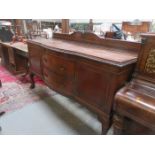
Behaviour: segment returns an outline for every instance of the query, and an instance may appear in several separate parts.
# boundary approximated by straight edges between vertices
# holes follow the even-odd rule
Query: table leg
[[[110,119],[106,119],[101,117],[100,115],[98,118],[99,120],[102,124],[102,133],[100,134],[105,135],[106,135],[109,129],[111,124],[110,123]]]
[[[30,78],[31,84],[30,88],[32,89],[35,88],[34,73],[30,73]]]
[[[123,124],[124,120],[124,117],[117,114],[115,114],[113,119],[114,127],[114,135],[119,135],[123,134],[124,126],[124,122]]]

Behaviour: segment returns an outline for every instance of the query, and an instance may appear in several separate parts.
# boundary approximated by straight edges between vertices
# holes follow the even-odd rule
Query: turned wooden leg
[[[29,73],[29,65],[27,60],[26,65],[27,63],[26,67],[26,71],[24,75],[21,76],[26,77]]]
[[[104,118],[103,120],[103,118],[99,116],[98,118],[99,120],[102,124],[102,133],[100,134],[105,135],[106,135],[110,127],[110,119],[106,119]]]
[[[124,117],[117,114],[115,114],[113,118],[114,131],[114,135],[119,135],[123,134],[124,126]]]
[[[31,84],[30,88],[32,89],[35,88],[35,87],[34,74],[32,73],[30,73],[30,78]]]

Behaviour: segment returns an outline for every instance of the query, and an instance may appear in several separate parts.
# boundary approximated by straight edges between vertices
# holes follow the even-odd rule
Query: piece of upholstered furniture
[[[114,134],[155,134],[155,34],[142,34],[142,40],[143,44],[140,52],[139,55],[136,69],[134,73],[133,78],[129,84],[128,84],[120,90],[118,91],[115,97],[115,106],[114,111],[115,109],[114,124]]]

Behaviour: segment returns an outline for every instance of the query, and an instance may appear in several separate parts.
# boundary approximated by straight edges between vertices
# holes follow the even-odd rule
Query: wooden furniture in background
[[[90,32],[93,32],[93,19],[90,19],[89,22],[88,30],[86,31]]]
[[[31,89],[35,86],[33,78],[35,74],[41,77],[49,87],[64,95],[75,99],[90,109],[98,115],[98,117],[102,124],[102,133],[106,133],[110,126],[111,122],[114,93],[121,87],[129,80],[136,62],[137,60],[137,55],[140,49],[141,45],[140,43],[117,40],[110,39],[110,40],[101,38],[91,33],[81,33],[77,32],[72,34],[65,34],[55,33],[54,38],[50,40],[40,39],[28,40],[28,44],[30,65]]]
[[[151,22],[141,22],[141,24],[137,25],[132,25],[132,23],[130,22],[122,22],[122,30],[126,32],[130,32],[133,36],[134,35],[138,33],[144,33],[149,32],[150,28]]]
[[[69,28],[70,30],[69,25],[69,19],[62,19],[62,33],[69,33]]]
[[[155,134],[155,34],[144,34],[142,35],[143,41],[142,48],[139,54],[137,66],[132,80],[130,83],[119,91],[117,93],[115,98],[115,102],[116,106],[115,108],[116,114],[114,118],[114,133],[117,134]]]
[[[19,36],[22,36],[23,34],[22,29],[23,25],[22,21],[23,23],[22,19],[15,19],[14,22],[15,29],[15,33]]]
[[[105,34],[105,38],[114,38],[115,34],[115,32],[106,32]]]
[[[1,64],[7,68],[8,69],[15,74],[27,72],[28,68],[28,50],[27,45],[21,42],[11,43],[0,42],[1,61]]]

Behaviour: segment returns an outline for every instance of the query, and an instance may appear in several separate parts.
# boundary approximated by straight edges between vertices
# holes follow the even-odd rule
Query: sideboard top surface
[[[119,66],[123,66],[137,61],[138,50],[137,52],[129,50],[125,50],[113,48],[105,47],[104,46],[87,43],[78,42],[76,41],[72,41],[60,39],[56,39],[54,38],[49,40],[41,38],[38,38],[36,39],[29,40],[26,42],[42,46],[46,48],[52,49],[57,51],[65,53],[67,52],[68,54],[75,55],[83,56],[92,59],[97,60],[103,62],[111,63]]]

